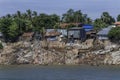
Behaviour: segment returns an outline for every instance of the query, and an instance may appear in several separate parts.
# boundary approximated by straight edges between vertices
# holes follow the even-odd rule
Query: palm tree
[[[114,18],[111,17],[113,16],[110,16],[108,12],[103,12],[101,16],[101,18],[103,21],[104,22],[108,25],[113,24],[111,23],[115,22]]]
[[[120,21],[120,13],[117,17],[117,21]]]
[[[32,11],[29,9],[26,11],[28,16],[28,22],[27,20],[28,24],[26,25],[30,26],[26,29],[28,29],[28,31],[32,29],[33,27],[32,15]]]
[[[32,18],[32,12],[29,8],[26,12],[27,12],[28,18],[30,21]]]
[[[35,12],[34,10],[32,15],[35,17],[37,17],[38,16],[36,10]]]
[[[17,17],[20,18],[21,18],[21,12],[19,11],[17,11]]]

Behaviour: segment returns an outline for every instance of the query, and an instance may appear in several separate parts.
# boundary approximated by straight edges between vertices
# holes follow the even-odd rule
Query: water
[[[1,66],[0,69],[0,80],[120,80],[120,67],[114,66],[102,66],[98,67],[92,66],[34,66],[28,65],[30,66],[26,65],[28,66]]]

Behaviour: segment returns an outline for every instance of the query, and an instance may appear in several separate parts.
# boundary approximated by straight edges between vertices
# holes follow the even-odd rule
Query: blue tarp
[[[92,25],[86,24],[87,25],[83,25],[83,29],[84,28],[86,32],[89,31],[93,30],[94,27]]]

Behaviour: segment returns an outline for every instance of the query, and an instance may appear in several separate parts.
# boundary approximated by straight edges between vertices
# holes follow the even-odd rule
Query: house
[[[104,28],[97,33],[97,36],[99,40],[108,40],[109,39],[108,36],[109,31],[113,28],[113,26],[109,26],[106,28]]]
[[[86,34],[86,38],[88,39],[92,38],[96,38],[96,35],[97,31],[95,30],[90,30],[92,31],[87,31]]]
[[[78,40],[84,41],[86,38],[86,34],[85,30],[81,27],[75,27],[68,29],[68,38],[70,41],[71,39],[73,43],[73,40],[77,39]]]
[[[52,41],[56,41],[59,35],[60,37],[61,33],[56,30],[52,30],[48,32],[46,32],[45,37],[47,40]]]
[[[61,33],[63,36],[67,36],[67,29],[57,29],[57,31]]]
[[[46,32],[49,32],[55,30],[58,32],[60,32],[63,36],[67,36],[67,29],[46,29]]]
[[[96,31],[94,30],[94,26],[92,25],[86,24],[82,26],[85,30],[86,32],[86,38],[95,38],[96,36]]]
[[[114,24],[115,26],[119,26],[120,28],[120,22],[115,22]]]
[[[25,32],[25,34],[24,32],[20,38],[20,40],[25,41],[29,41],[33,40],[34,32]]]

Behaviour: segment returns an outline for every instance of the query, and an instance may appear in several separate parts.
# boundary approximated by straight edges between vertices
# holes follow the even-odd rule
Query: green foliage
[[[17,40],[19,36],[25,32],[36,31],[37,31],[42,33],[46,31],[42,31],[47,28],[58,28],[59,26],[60,18],[59,16],[55,14],[49,15],[43,13],[38,15],[36,11],[32,11],[29,9],[28,11],[27,9],[25,13],[21,13],[20,11],[17,11],[17,13],[10,15],[12,14],[9,14],[1,18],[0,19],[0,31],[4,34],[5,40],[6,42],[10,41],[10,42],[12,41],[13,42]]]
[[[15,37],[16,38],[19,34],[20,33],[17,25],[14,21],[9,27],[8,37],[11,41],[12,40],[14,39],[15,41]]]
[[[94,28],[95,30],[99,30],[105,27],[107,27],[107,24],[100,19],[99,18],[95,20],[94,23]]]
[[[0,49],[3,49],[3,46],[1,42],[0,45]]]
[[[88,16],[87,18],[87,14],[83,14],[81,11],[81,10],[74,11],[73,9],[69,9],[64,15],[63,13],[62,22],[69,23],[78,23],[91,24],[92,22],[92,21]]]
[[[45,33],[45,29],[50,28],[55,28],[53,29],[59,28],[61,21],[62,23],[66,23],[71,24],[66,27],[66,28],[70,28],[76,26],[71,23],[78,23],[89,24],[93,24],[96,30],[98,30],[112,24],[114,22],[115,22],[114,18],[107,12],[103,12],[100,18],[95,19],[94,23],[93,23],[91,18],[86,15],[88,14],[83,14],[81,10],[74,11],[73,9],[69,9],[66,13],[62,15],[62,19],[60,21],[60,16],[59,16],[55,14],[50,15],[43,13],[39,14],[35,11],[31,11],[29,8],[28,10],[25,11],[27,12],[22,13],[19,11],[18,11],[14,14],[10,15],[12,14],[7,14],[7,15],[0,18],[0,30],[3,34],[5,38],[5,41],[16,41],[20,35],[24,33],[24,32],[28,32],[32,31],[37,32],[35,31],[40,32],[43,34]],[[120,15],[118,15],[117,19],[119,22],[120,18]]]
[[[97,30],[101,29],[108,26],[109,25],[113,24],[115,21],[115,19],[111,16],[110,16],[108,12],[103,12],[100,18],[95,19],[94,24],[94,28]]]
[[[120,21],[120,13],[117,17],[117,21]]]
[[[0,29],[1,31],[4,35],[6,41],[15,41],[15,40],[19,33],[18,27],[16,23],[14,22],[15,21],[10,18],[5,18],[1,20],[0,23],[0,27],[1,25]]]
[[[9,34],[8,35],[9,31],[9,27],[12,23],[12,19],[8,18],[4,18],[0,20],[0,29],[2,33],[3,33],[6,40],[7,42],[8,40],[8,38],[7,38]]]
[[[112,28],[109,33],[108,35],[109,37],[112,41],[119,41],[120,39],[120,27],[114,27],[116,28]]]
[[[115,22],[114,18],[111,17],[113,16],[110,16],[108,12],[103,12],[101,16],[102,21],[106,23],[107,25],[111,25],[114,21]]]

